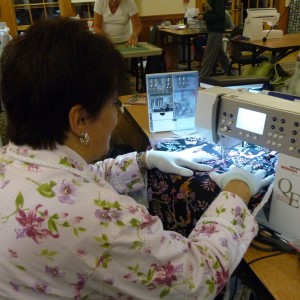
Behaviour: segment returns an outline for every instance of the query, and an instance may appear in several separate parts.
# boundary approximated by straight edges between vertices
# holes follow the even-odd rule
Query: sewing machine
[[[256,217],[259,223],[276,231],[284,238],[296,245],[300,246],[300,189],[299,185],[300,169],[300,103],[296,101],[290,101],[264,94],[253,93],[221,87],[214,87],[198,92],[196,111],[195,124],[200,136],[224,147],[229,148],[237,145],[244,141],[264,147],[279,152],[271,203],[269,210],[261,209]]]
[[[271,39],[278,38],[282,38],[283,34],[283,30],[273,29],[273,27],[277,24],[279,20],[279,16],[281,16],[277,12],[276,8],[261,8],[257,9],[253,8],[254,9],[247,9],[247,18],[245,19],[243,32],[243,36],[252,40],[257,40],[265,38]],[[267,23],[271,28],[267,30],[264,30],[264,23]]]
[[[200,22],[196,20],[197,15],[198,17],[199,12],[199,8],[187,8],[185,9],[184,20],[186,25],[194,25],[199,23]]]

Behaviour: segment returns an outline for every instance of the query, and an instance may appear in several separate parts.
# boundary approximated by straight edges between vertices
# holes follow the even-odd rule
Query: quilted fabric
[[[173,230],[182,234],[187,237],[194,227],[196,222],[220,192],[219,188],[209,177],[207,172],[195,172],[193,177],[184,177],[176,175],[163,173],[156,169],[147,172],[149,209],[151,213],[160,217],[163,222],[165,229]],[[230,165],[234,165],[238,167],[242,167],[249,164],[254,170],[263,168],[267,171],[267,175],[274,174],[274,166],[277,160],[277,154],[270,150],[262,147],[250,144],[245,144],[242,146],[237,146],[226,151],[226,162],[222,156],[222,151],[221,147],[202,139],[192,138],[185,138],[161,143],[156,145],[155,149],[161,151],[181,151],[192,147],[192,151],[201,151],[205,154],[209,153],[216,158],[206,163],[214,167],[214,171],[222,173],[227,171]],[[263,188],[250,200],[249,207],[252,211],[260,202],[267,189]]]

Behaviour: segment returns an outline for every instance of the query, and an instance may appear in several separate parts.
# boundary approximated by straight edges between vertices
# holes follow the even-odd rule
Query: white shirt
[[[134,0],[121,0],[117,10],[113,15],[109,7],[109,0],[95,0],[94,11],[103,17],[103,28],[104,32],[108,34],[113,43],[120,43],[128,41],[131,34],[131,28],[130,17],[138,13],[138,10]]]

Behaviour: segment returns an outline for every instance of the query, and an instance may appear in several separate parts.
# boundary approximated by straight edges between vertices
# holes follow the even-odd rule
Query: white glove
[[[251,167],[247,166],[243,168],[239,168],[234,166],[230,166],[229,171],[221,174],[214,172],[209,173],[210,178],[222,189],[232,180],[240,180],[246,183],[250,187],[251,196],[254,196],[261,188],[266,186],[272,183],[275,177],[272,175],[265,177],[266,171],[261,169],[251,173]]]
[[[207,161],[213,158],[207,155],[202,158],[197,155],[190,155],[191,158],[188,158],[180,152],[170,152],[150,150],[151,151],[146,151],[145,158],[148,169],[156,168],[163,172],[177,174],[183,176],[193,176],[193,170],[200,171],[211,171],[212,167],[207,165],[199,164],[195,161],[202,162]]]

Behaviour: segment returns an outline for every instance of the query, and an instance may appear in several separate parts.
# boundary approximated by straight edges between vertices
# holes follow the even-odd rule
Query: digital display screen
[[[238,112],[236,126],[238,128],[262,135],[263,134],[266,117],[266,114],[248,109],[240,108],[239,107]]]

